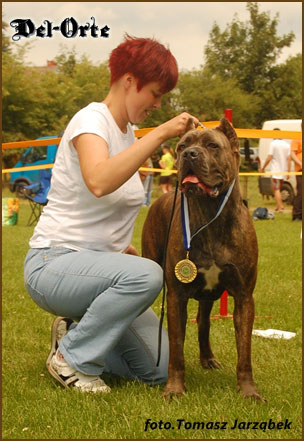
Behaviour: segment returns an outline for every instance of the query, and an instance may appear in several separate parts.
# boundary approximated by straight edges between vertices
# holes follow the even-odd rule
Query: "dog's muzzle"
[[[199,153],[197,149],[193,148],[187,148],[182,154],[183,159],[187,161],[192,161],[196,159],[199,155]]]
[[[209,173],[209,169],[206,161],[202,160],[201,155],[204,154],[195,147],[191,147],[184,150],[181,154],[180,163],[181,169],[180,174],[180,190],[186,193],[189,192],[191,193],[198,192],[209,195],[210,197],[215,198],[219,195],[221,185],[209,186],[203,182],[201,175],[207,176]]]

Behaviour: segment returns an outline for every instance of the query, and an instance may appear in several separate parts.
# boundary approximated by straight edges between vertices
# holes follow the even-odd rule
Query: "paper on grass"
[[[253,330],[251,334],[267,338],[271,338],[280,339],[280,338],[285,339],[290,339],[296,336],[296,333],[284,331],[273,329],[268,329],[266,330]]]

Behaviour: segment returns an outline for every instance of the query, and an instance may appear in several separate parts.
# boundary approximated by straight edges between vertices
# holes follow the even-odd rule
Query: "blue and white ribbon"
[[[192,239],[200,232],[214,221],[221,213],[223,209],[226,204],[235,184],[235,179],[232,183],[226,192],[221,196],[221,200],[217,211],[215,216],[208,222],[197,229],[191,237],[189,215],[189,211],[187,198],[184,193],[181,193],[181,212],[182,226],[184,238],[184,248],[188,251],[190,250],[191,244]]]

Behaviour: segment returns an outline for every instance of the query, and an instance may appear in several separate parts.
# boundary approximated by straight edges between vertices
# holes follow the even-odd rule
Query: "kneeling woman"
[[[109,62],[111,81],[109,93],[103,102],[93,102],[78,112],[69,123],[63,135],[54,165],[48,201],[30,241],[30,248],[25,261],[25,285],[34,301],[45,310],[57,316],[52,327],[52,343],[47,365],[50,374],[66,387],[75,387],[82,391],[109,392],[109,388],[100,376],[105,372],[139,380],[149,384],[158,384],[166,381],[168,368],[168,340],[164,329],[162,353],[160,365],[156,367],[158,320],[150,307],[162,288],[162,269],[153,261],[140,257],[130,243],[135,220],[144,198],[144,191],[137,170],[163,142],[170,138],[183,135],[190,115],[183,113],[164,123],[139,140],[135,140],[131,124],[141,123],[153,109],[160,108],[162,95],[174,88],[178,77],[176,60],[168,49],[155,40],[127,37],[111,54]],[[192,116],[195,126],[199,121]]]

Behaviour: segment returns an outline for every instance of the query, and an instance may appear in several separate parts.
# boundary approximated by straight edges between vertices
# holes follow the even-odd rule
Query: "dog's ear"
[[[230,123],[227,119],[223,117],[220,121],[220,125],[215,129],[217,129],[223,132],[228,139],[231,145],[233,151],[239,151],[239,142],[238,138],[234,129]]]
[[[193,119],[191,118],[189,118],[186,126],[185,133],[193,129]]]

